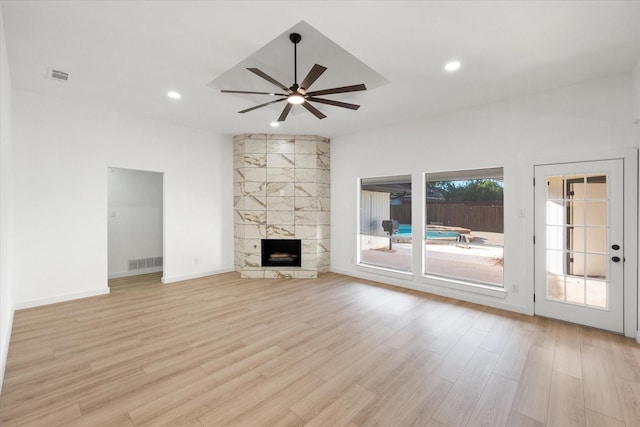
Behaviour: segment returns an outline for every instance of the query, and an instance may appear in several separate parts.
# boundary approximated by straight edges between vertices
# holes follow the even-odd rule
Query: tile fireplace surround
[[[328,138],[310,135],[241,134],[234,136],[234,263],[243,278],[316,278],[319,273],[329,271],[330,189],[330,147]],[[262,239],[300,239],[302,245],[302,267],[261,267],[261,245]]]

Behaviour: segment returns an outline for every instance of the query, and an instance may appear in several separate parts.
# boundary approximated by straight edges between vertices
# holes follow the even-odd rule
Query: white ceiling
[[[369,129],[417,117],[431,115],[628,72],[640,58],[640,1],[178,1],[1,1],[13,86],[147,117],[232,134],[248,132],[316,134],[331,137]],[[357,112],[329,106],[318,106],[328,117],[320,121],[305,110],[290,117],[277,131],[269,126],[283,108],[278,104],[240,115],[236,111],[268,101],[258,95],[248,98],[221,93],[209,84],[278,37],[283,37],[302,20],[390,82],[343,99],[363,105]],[[328,70],[314,85],[314,89],[365,82],[342,71],[332,73],[331,63]],[[280,59],[264,71],[286,84],[293,82],[292,64]],[[230,89],[269,91],[274,89],[247,71],[239,80],[243,87],[226,87]],[[71,73],[70,81],[64,84],[45,78],[48,66]],[[299,81],[315,60],[304,50],[304,38],[297,51],[306,65],[299,67]],[[464,64],[456,74],[444,73],[443,63],[456,58]],[[168,90],[179,90],[183,98],[176,102],[165,97]],[[292,48],[279,54],[290,59]]]
[[[368,91],[390,82],[304,21],[301,21],[250,56],[216,78],[210,85],[217,89],[227,89],[283,93],[284,91],[247,70],[250,67],[256,67],[289,88],[294,82],[294,48],[289,36],[293,33],[301,34],[302,40],[298,43],[297,56],[297,83],[301,82],[316,63],[328,68],[309,89],[314,90],[327,89],[365,83]],[[233,94],[246,100],[241,110],[271,101],[278,98],[245,94]],[[321,96],[321,98],[359,103],[364,99],[359,91],[345,94]],[[285,104],[281,101],[278,105],[270,107],[264,114],[274,120],[278,117]],[[302,114],[306,116],[310,114],[303,106],[291,109],[290,115]],[[321,104],[311,103],[318,109],[325,110],[327,114],[335,113],[335,107],[326,107]],[[352,115],[351,119],[358,119]]]

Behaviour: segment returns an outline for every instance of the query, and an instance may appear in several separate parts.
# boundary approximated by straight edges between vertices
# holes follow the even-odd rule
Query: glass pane
[[[586,205],[586,224],[593,226],[606,226],[607,222],[607,201],[593,201],[589,200]]]
[[[551,176],[547,178],[547,200],[563,200],[563,176]]]
[[[566,199],[584,199],[586,194],[584,183],[585,181],[585,175],[568,175],[570,176],[565,176],[565,180],[568,190],[566,194]]]
[[[585,281],[583,277],[567,276],[566,279],[566,301],[572,303],[585,304]]]
[[[547,226],[547,239],[546,243],[547,249],[561,250],[565,249],[565,227],[559,226]]]
[[[568,182],[568,189],[566,199],[577,200],[584,200],[586,197],[586,191],[584,183],[582,182]]]
[[[585,202],[572,200],[567,202],[567,206],[568,210],[567,215],[567,224],[576,225],[585,225]]]
[[[560,275],[548,274],[547,277],[547,299],[551,299],[563,301],[565,300],[564,275]]]
[[[607,230],[604,228],[596,228],[586,227],[586,238],[587,242],[585,249],[586,252],[607,254]]]
[[[571,251],[577,251],[584,252],[586,247],[585,242],[585,227],[568,227],[567,231],[568,235],[568,240],[569,244],[567,249]]]
[[[547,272],[557,274],[564,274],[564,266],[565,252],[556,250],[547,250]]]
[[[564,206],[564,202],[560,201],[550,200],[546,202],[547,220],[547,224],[552,225],[564,225],[566,220],[565,215]]]
[[[424,273],[430,275],[435,275],[472,282],[503,286],[503,261],[504,233],[503,183],[499,173],[493,170],[457,171],[444,172],[434,175],[426,174],[426,231],[424,240],[425,250]]]
[[[594,307],[608,308],[608,291],[606,279],[608,271],[608,257],[607,198],[606,175],[598,174],[572,175],[548,177],[546,212],[547,228],[546,232],[547,266],[547,298],[574,304],[587,304]]]
[[[579,276],[583,276],[585,273],[585,257],[584,253],[576,252],[572,252],[568,254],[569,258],[569,264],[568,262],[569,269],[568,274]]]
[[[587,279],[587,284],[586,303],[590,305],[605,309],[608,308],[608,303],[607,286],[606,281],[603,280]]]
[[[587,198],[591,200],[606,200],[607,198],[606,176],[596,177],[588,179],[587,192]]]
[[[406,272],[412,272],[411,201],[411,175],[368,178],[361,180],[360,205],[360,263],[378,267]],[[400,224],[405,224],[408,232],[398,235]]]
[[[608,255],[588,254],[586,256],[586,271],[585,275],[591,278],[599,278],[606,279],[607,275],[607,263]]]

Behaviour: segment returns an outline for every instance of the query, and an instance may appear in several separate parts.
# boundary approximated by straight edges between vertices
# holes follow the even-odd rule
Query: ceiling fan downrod
[[[297,91],[299,87],[297,81],[297,45],[301,40],[302,36],[298,33],[291,33],[289,37],[291,42],[294,44],[294,83],[292,87],[290,88],[293,92]]]

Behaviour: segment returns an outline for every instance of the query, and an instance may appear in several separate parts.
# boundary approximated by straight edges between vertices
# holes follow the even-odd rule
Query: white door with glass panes
[[[624,251],[623,208],[623,159],[598,161],[540,165],[535,168],[535,314],[621,333],[623,332],[623,273]]]

